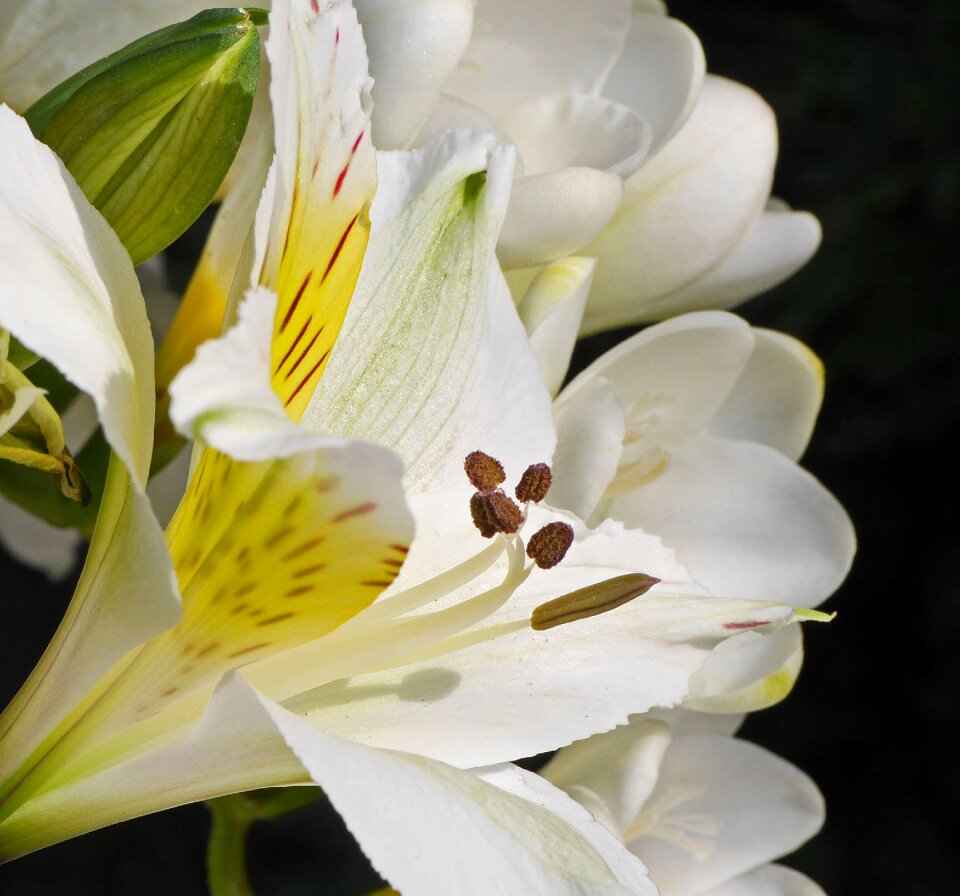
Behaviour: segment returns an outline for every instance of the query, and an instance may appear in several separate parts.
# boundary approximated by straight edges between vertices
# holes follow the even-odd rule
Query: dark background
[[[956,498],[955,468],[960,425],[960,366],[956,359],[960,319],[955,220],[960,209],[960,100],[960,4],[955,0],[845,0],[768,3],[764,0],[674,0],[670,11],[701,35],[712,71],[751,84],[778,113],[782,144],[776,194],[817,215],[824,225],[825,243],[811,264],[792,280],[739,309],[750,322],[789,331],[813,347],[827,363],[827,400],[805,464],[837,494],[856,523],[861,547],[852,575],[828,606],[840,614],[832,625],[807,629],[807,661],[796,690],[786,702],[749,719],[742,734],[792,760],[814,777],[827,795],[829,818],[822,834],[787,861],[818,880],[832,896],[870,894],[952,894],[960,892],[960,726],[954,725],[960,684]],[[195,805],[85,836],[0,868],[0,892],[14,894],[202,894],[206,810]],[[361,893],[376,883],[336,816],[317,804],[254,830],[250,853],[253,880],[262,894]],[[69,587],[51,587],[42,577],[0,557],[6,622],[0,664],[0,698],[13,692],[43,648],[69,597]],[[579,357],[602,350],[604,340],[592,340]]]

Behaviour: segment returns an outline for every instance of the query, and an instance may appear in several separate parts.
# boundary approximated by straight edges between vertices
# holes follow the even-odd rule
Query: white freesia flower
[[[575,378],[558,396],[553,407],[559,442],[554,458],[555,485],[549,500],[590,522],[610,517],[659,535],[696,581],[711,593],[781,600],[797,606],[816,606],[835,590],[848,572],[856,546],[853,528],[840,504],[796,463],[808,443],[822,399],[823,367],[809,349],[786,335],[751,327],[725,311],[688,314],[652,327],[618,345]],[[793,685],[802,661],[801,633],[796,629],[764,636],[750,632],[719,645],[692,685],[687,704],[702,710],[729,712],[760,708],[781,700]],[[589,259],[569,258],[546,267],[536,278],[519,308],[545,380],[554,392],[563,380],[596,265]]]
[[[823,800],[813,782],[795,767],[759,747],[731,737],[695,731],[674,732],[666,722],[636,718],[631,724],[574,744],[558,753],[542,771],[543,776],[578,800],[649,866],[650,876],[662,896],[822,896],[822,889],[798,872],[769,863],[797,848],[818,831],[824,820]]]
[[[47,654],[0,720],[0,850],[8,858],[102,825],[191,800],[276,784],[320,783],[380,871],[405,892],[652,893],[643,867],[561,793],[508,766],[463,772],[554,747],[625,720],[627,713],[679,701],[710,646],[743,627],[774,628],[796,618],[789,606],[702,597],[659,539],[609,523],[590,533],[572,518],[580,537],[557,571],[526,566],[519,537],[498,536],[485,549],[469,523],[459,463],[481,436],[501,455],[511,475],[553,450],[550,402],[493,256],[512,172],[511,155],[480,135],[457,133],[416,154],[384,157],[365,258],[374,157],[369,145],[364,48],[351,7],[339,2],[318,13],[306,1],[274,8],[270,39],[278,158],[258,216],[253,258],[256,281],[226,338],[206,347],[173,385],[173,419],[203,441],[186,495],[164,538],[144,494],[153,425],[152,344],[134,273],[119,243],[64,170],[10,110],[0,109],[0,324],[52,362],[95,401],[114,456],[98,523],[74,601]],[[640,602],[542,634],[530,628],[531,612],[546,599],[639,568],[663,581]],[[383,439],[404,458],[419,532],[405,565],[411,529],[394,454],[355,437]],[[328,412],[340,422],[336,437],[296,424],[299,418],[319,428]],[[337,338],[362,258],[365,265],[346,324]]]

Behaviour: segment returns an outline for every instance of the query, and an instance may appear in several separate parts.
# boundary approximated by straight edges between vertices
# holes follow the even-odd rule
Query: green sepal
[[[259,75],[260,45],[256,27],[265,17],[261,10],[218,9],[205,11],[187,21],[146,36],[66,80],[31,107],[25,115],[36,136],[57,152],[88,198],[114,228],[136,265],[162,250],[186,230],[210,203],[235,157],[248,122]]]

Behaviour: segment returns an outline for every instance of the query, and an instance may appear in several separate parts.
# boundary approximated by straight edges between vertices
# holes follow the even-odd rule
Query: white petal
[[[795,849],[820,829],[824,816],[823,800],[812,781],[795,767],[772,754],[745,741],[722,737],[691,736],[675,738],[663,761],[657,786],[644,809],[648,812],[664,805],[652,825],[628,845],[649,865],[651,877],[665,896],[695,896],[740,874]],[[697,856],[664,835],[672,828],[683,830],[687,819],[698,826],[688,832]],[[685,791],[688,797],[671,808],[672,796]]]
[[[461,129],[485,131],[495,134],[500,142],[507,143],[511,142],[508,136],[487,113],[472,105],[447,94],[440,94],[435,105],[416,137],[416,146],[422,147],[448,130],[457,130]]]
[[[648,152],[651,140],[651,131],[645,120],[629,108],[602,97],[579,94],[561,94],[537,98],[516,108],[502,119],[501,123],[516,144],[523,160],[524,172],[529,175],[553,171],[568,167],[589,167],[627,177],[639,168]]]
[[[787,626],[769,633],[746,632],[717,645],[691,680],[690,695],[685,701],[685,707],[707,713],[734,714],[766,708],[782,700],[792,689],[803,662],[803,636],[800,626]]]
[[[285,784],[308,783],[310,778],[284,741],[263,702],[236,673],[228,674],[218,686],[201,717],[156,746],[87,776],[66,777],[57,788],[35,798],[0,825],[0,837],[6,857],[18,856],[84,832],[156,811],[233,792]]]
[[[768,446],[704,436],[672,453],[667,471],[655,481],[631,493],[611,500],[607,513],[658,534],[676,551],[695,579],[715,593],[781,601],[795,605],[816,606],[840,585],[850,566],[855,548],[853,528],[841,505],[814,478]]]
[[[104,219],[88,202],[53,152],[33,138],[25,122],[6,107],[0,107],[0,260],[0,326],[13,332],[26,346],[54,363],[67,378],[94,398],[108,441],[139,481],[145,482],[151,453],[153,425],[153,346],[137,278],[127,253]]]
[[[557,432],[557,446],[552,467],[553,481],[548,499],[553,506],[569,510],[581,519],[589,519],[615,475],[622,455],[626,426],[625,412],[614,385],[602,376],[595,376],[566,400],[558,402],[555,413]]]
[[[821,229],[818,220],[811,213],[785,210],[763,212],[753,227],[727,256],[718,265],[690,284],[658,300],[658,308],[671,308],[671,313],[709,307],[731,307],[770,289],[791,276],[808,262],[820,245]]]
[[[583,803],[596,817],[600,818],[595,808],[600,810],[613,825],[613,829],[621,838],[651,794],[656,784],[661,763],[671,741],[671,729],[663,722],[649,720],[644,716],[637,716],[630,724],[574,743],[558,752],[540,773],[549,781]],[[589,793],[596,802],[596,807],[582,801],[581,795]]]
[[[697,597],[682,571],[655,538],[610,524],[591,537],[575,542],[560,568],[530,577],[504,605],[479,626],[407,656],[384,657],[385,647],[371,644],[372,635],[342,643],[339,658],[329,649],[304,650],[298,659],[300,678],[290,675],[290,661],[274,683],[261,682],[273,697],[300,690],[284,704],[325,730],[369,744],[420,753],[465,767],[504,761],[512,756],[536,754],[625,722],[629,713],[678,703],[685,696],[690,675],[702,664],[711,643],[730,635],[747,622],[781,624],[792,619],[787,608]],[[538,633],[529,628],[529,615],[537,605],[566,592],[639,568],[670,583],[615,611]],[[330,683],[305,693],[311,679],[317,684],[325,678]],[[364,673],[364,663],[384,670]]]
[[[396,450],[407,464],[406,486],[413,491],[463,485],[462,459],[472,450],[483,449],[521,472],[528,464],[549,458],[555,447],[549,396],[492,250],[505,207],[512,170],[512,150],[494,147],[491,136],[455,131],[414,152],[379,155],[379,189],[371,211],[372,233],[357,289],[329,364],[302,420],[309,428],[377,441]]]
[[[379,873],[403,892],[439,896],[455,893],[493,893],[607,894],[650,893],[649,888],[626,890],[589,839],[549,809],[558,803],[573,817],[577,811],[561,802],[557,794],[539,786],[535,792],[537,803],[508,793],[474,775],[419,756],[371,749],[320,733],[293,715],[272,708],[273,717],[289,745],[335,806]],[[635,885],[642,881],[642,871],[620,859]],[[503,771],[489,775],[496,782],[504,781]],[[615,846],[607,839],[605,846],[615,856]],[[578,824],[589,824],[579,815]]]
[[[726,883],[709,891],[705,896],[826,896],[822,888],[804,875],[790,868],[774,864],[761,867],[741,875]]]
[[[25,122],[4,106],[0,109],[0,323],[24,343],[56,365],[68,378],[94,399],[109,443],[114,453],[83,574],[66,616],[36,669],[3,715],[0,726],[8,772],[16,768],[39,741],[115,661],[144,640],[179,619],[179,596],[164,538],[142,489],[150,462],[154,418],[153,348],[139,287],[130,259],[102,217],[93,209],[53,153],[33,138]]]
[[[81,577],[67,613],[37,666],[0,718],[0,733],[4,749],[0,778],[18,768],[37,744],[121,657],[152,636],[177,623],[180,615],[180,598],[166,542],[145,494],[131,478],[125,467],[114,457],[111,461],[98,518]]]
[[[685,315],[646,329],[608,351],[569,384],[557,401],[557,415],[594,378],[603,377],[612,383],[629,419],[634,410],[654,409],[656,413],[656,436],[671,443],[699,434],[726,400],[748,362],[754,346],[754,335],[743,320],[726,313],[702,313]]]
[[[698,280],[732,253],[760,216],[769,193],[777,149],[776,127],[772,111],[757,95],[744,86],[720,78],[708,77],[690,119],[660,152],[627,181],[624,200],[612,222],[584,253],[598,257],[598,269],[584,325],[586,332],[664,317],[675,310],[669,295]]]
[[[623,53],[604,85],[603,92],[605,96],[638,112],[652,129],[652,144],[648,153],[652,156],[675,134],[688,118],[699,95],[704,79],[706,68],[703,50],[695,34],[683,23],[659,14],[651,15],[635,12]]]
[[[444,81],[460,60],[470,38],[474,9],[470,0],[408,0],[398,3],[387,0],[354,0],[370,59],[370,71],[374,81],[373,140],[379,149],[399,149],[408,147],[426,119],[438,97]]]
[[[621,841],[610,834],[609,830],[595,821],[573,800],[539,776],[513,765],[503,765],[475,771],[478,777],[506,791],[545,808],[561,818],[580,833],[594,847],[617,877],[630,893],[645,896],[656,896],[656,889],[648,880],[646,867],[627,851],[623,849]]]
[[[622,180],[617,175],[591,168],[577,167],[517,178],[511,197],[509,212],[498,245],[498,255],[504,267],[527,267],[543,263],[575,253],[603,230],[611,220],[620,204],[623,194]]]
[[[54,0],[4,0],[3,27],[0,31],[0,99],[22,112],[58,84],[78,71],[138,38],[160,28],[183,20],[208,7],[204,0],[166,0],[162,4],[149,0],[75,0],[65,3]]]
[[[447,80],[446,91],[498,117],[511,108],[540,95],[563,92],[596,93],[622,50],[631,14],[629,0],[596,0],[590,3],[557,3],[552,0],[530,0],[521,4],[503,0],[483,0],[476,9],[473,36],[460,65]]]
[[[518,307],[520,318],[527,332],[547,389],[554,395],[559,391],[568,368],[592,280],[594,260],[576,257],[568,257],[545,267],[541,270],[525,293]]]
[[[754,329],[755,345],[747,365],[724,404],[710,423],[710,432],[723,437],[767,444],[793,460],[798,460],[808,444],[822,402],[824,378],[823,365],[813,352],[802,343],[788,335],[768,330]]]

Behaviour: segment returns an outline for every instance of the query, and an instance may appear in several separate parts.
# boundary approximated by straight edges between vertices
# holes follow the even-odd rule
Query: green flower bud
[[[248,122],[259,73],[260,45],[256,27],[267,20],[262,10],[214,9],[149,35],[81,71],[51,91],[28,110],[26,116],[36,136],[57,152],[93,205],[98,208],[117,233],[136,264],[161,251],[188,228],[211,201],[235,157]]]

